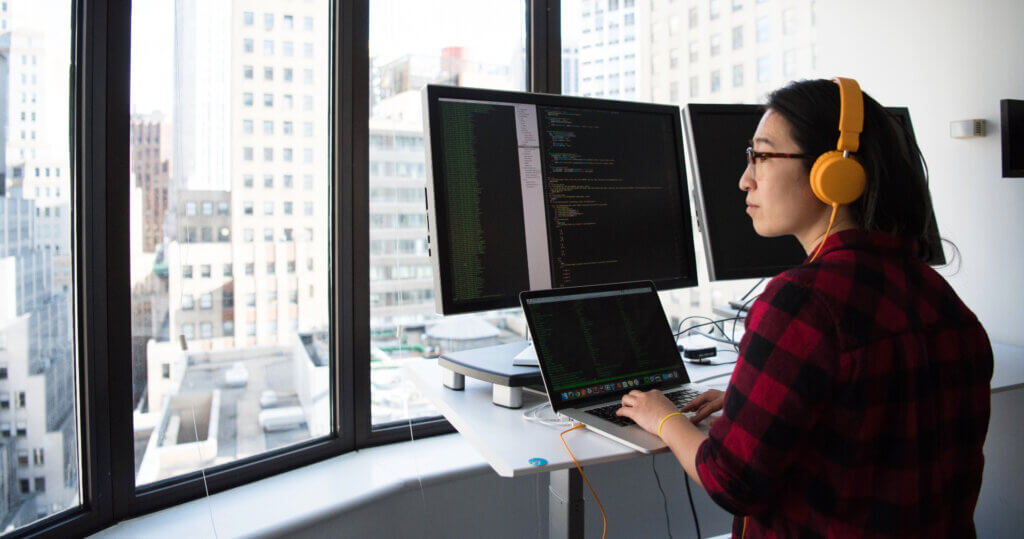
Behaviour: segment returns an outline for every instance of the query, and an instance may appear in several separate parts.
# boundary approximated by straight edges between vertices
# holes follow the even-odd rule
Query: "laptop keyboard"
[[[621,407],[620,401],[615,403],[598,408],[588,410],[586,412],[621,426],[627,426],[635,423],[631,419],[621,416],[617,416],[615,412]],[[699,393],[692,389],[681,389],[665,393],[665,395],[677,408],[681,408],[697,397]]]

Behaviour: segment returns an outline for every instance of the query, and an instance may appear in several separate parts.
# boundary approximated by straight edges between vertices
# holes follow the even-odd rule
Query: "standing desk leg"
[[[584,514],[583,483],[582,478],[578,470],[573,468],[549,472],[549,539],[559,538],[580,539],[584,538]]]

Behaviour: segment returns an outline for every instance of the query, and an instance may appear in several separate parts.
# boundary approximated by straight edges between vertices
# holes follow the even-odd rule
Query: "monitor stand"
[[[492,402],[496,405],[514,409],[522,407],[522,393],[524,389],[546,395],[539,368],[535,367],[513,365],[513,358],[529,345],[530,341],[518,341],[500,345],[443,354],[438,358],[438,364],[442,369],[442,381],[444,386],[452,390],[463,390],[465,386],[465,376],[492,383]]]

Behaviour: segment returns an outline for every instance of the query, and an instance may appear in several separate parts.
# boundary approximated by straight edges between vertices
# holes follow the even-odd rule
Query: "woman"
[[[925,172],[919,149],[877,102],[863,93],[864,125],[855,159],[863,165],[867,184],[861,197],[835,212],[812,193],[808,174],[816,156],[835,148],[841,104],[838,84],[827,80],[795,82],[771,95],[748,152],[748,165],[739,182],[754,229],[762,236],[795,235],[808,255],[808,261],[775,277],[749,309],[738,361],[726,392],[707,391],[682,410],[695,413],[688,422],[659,391],[628,393],[618,413],[664,439],[690,477],[707,490],[715,501],[735,515],[733,534],[738,537],[895,536],[974,537],[973,513],[982,478],[982,448],[988,425],[992,352],[983,327],[942,278],[924,262],[938,246],[930,244],[926,233],[931,212]],[[705,437],[693,424],[724,408]]]

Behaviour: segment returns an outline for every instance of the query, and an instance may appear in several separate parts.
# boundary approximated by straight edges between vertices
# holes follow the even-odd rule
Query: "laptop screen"
[[[635,282],[626,284],[530,292],[523,292],[521,299],[530,327],[546,387],[554,408],[585,406],[589,400],[603,400],[615,394],[623,394],[632,390],[682,384],[689,381],[657,293],[651,282]]]

